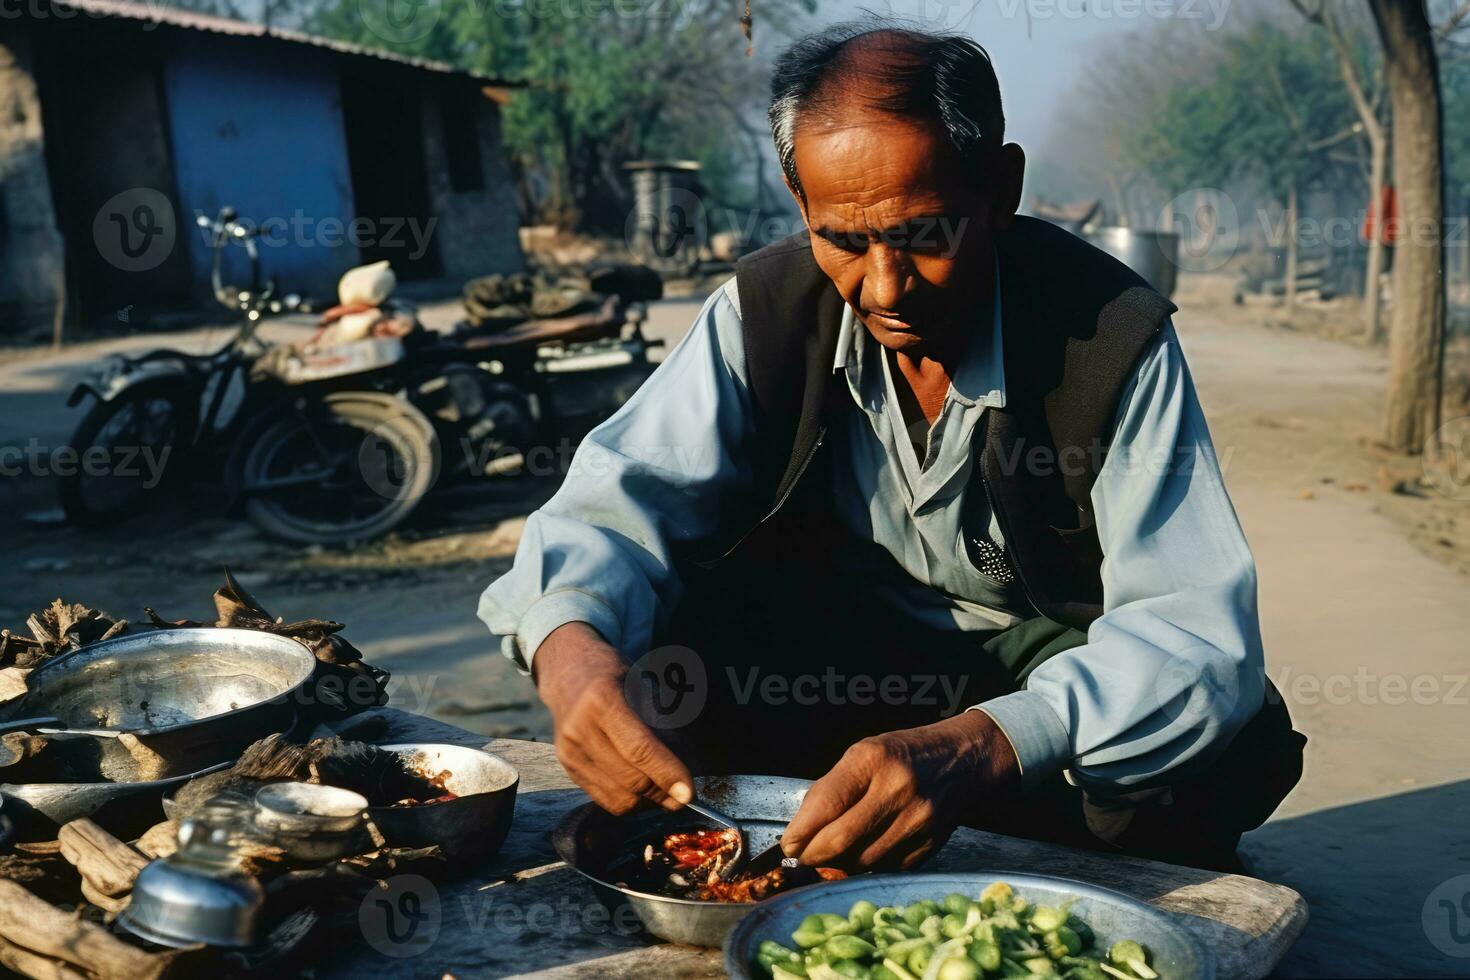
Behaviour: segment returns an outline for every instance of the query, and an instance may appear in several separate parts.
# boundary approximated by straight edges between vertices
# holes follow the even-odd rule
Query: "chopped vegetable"
[[[769,939],[759,944],[756,961],[775,980],[997,980],[1045,977],[1065,980],[1158,980],[1147,949],[1135,940],[1119,940],[1103,952],[1091,927],[1071,910],[1072,901],[1052,905],[1030,903],[1005,882],[995,882],[974,898],[955,892],[936,900],[924,899],[903,907],[878,907],[866,900],[855,903],[846,914],[820,913],[807,916],[791,936],[791,947]]]
[[[1148,954],[1142,945],[1132,940],[1123,940],[1113,944],[1109,951],[1108,958],[1115,966],[1127,968],[1143,980],[1154,980],[1159,975],[1148,966]]]

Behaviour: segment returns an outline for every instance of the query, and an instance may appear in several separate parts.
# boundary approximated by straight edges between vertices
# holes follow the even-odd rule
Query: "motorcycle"
[[[644,337],[645,304],[611,293],[576,315],[526,320],[489,334],[440,335],[421,328],[411,307],[392,301],[392,271],[369,265],[343,276],[343,306],[329,312],[317,337],[305,345],[271,346],[256,335],[263,317],[303,308],[297,296],[277,298],[274,280],[262,281],[256,231],[226,207],[215,219],[199,218],[215,249],[211,277],[216,298],[243,315],[234,337],[220,350],[202,356],[164,349],[134,358],[116,356],[73,392],[69,404],[96,399],[71,441],[80,460],[88,450],[164,460],[159,479],[130,480],[121,466],[93,476],[85,466],[61,483],[61,500],[69,519],[79,524],[103,524],[137,514],[165,487],[222,473],[229,501],[265,533],[282,541],[309,545],[340,545],[378,538],[402,524],[432,489],[466,479],[552,472],[557,447],[569,447],[626,401],[654,368],[648,352],[663,342]],[[223,283],[223,255],[233,245],[243,246],[251,268],[248,287]],[[347,297],[347,285],[365,276],[377,284],[371,297]]]
[[[450,477],[465,479],[481,476],[551,475],[563,464],[582,437],[631,398],[656,366],[649,354],[664,341],[645,337],[646,304],[612,293],[593,310],[571,316],[531,320],[488,334],[463,333],[411,352],[403,396],[433,422],[445,447]]]
[[[189,478],[202,476],[218,469],[221,448],[248,415],[254,399],[249,376],[251,366],[269,346],[256,335],[263,317],[300,309],[302,300],[293,294],[278,298],[275,280],[262,282],[256,229],[238,219],[233,209],[223,208],[214,220],[201,215],[197,223],[210,234],[214,255],[210,279],[217,301],[241,315],[236,332],[222,348],[203,355],[163,348],[135,357],[114,354],[71,392],[66,405],[75,408],[90,398],[93,402],[68,443],[77,460],[92,460],[61,478],[58,489],[60,503],[70,523],[96,527],[137,515],[164,491]],[[249,260],[250,280],[244,287],[223,282],[223,256],[232,245],[243,248]],[[142,459],[156,465],[141,467]]]
[[[279,296],[275,281],[262,276],[257,230],[227,206],[213,219],[200,215],[196,221],[209,235],[213,254],[210,282],[217,301],[242,315],[235,333],[221,349],[202,355],[164,348],[138,357],[114,356],[72,392],[68,405],[95,400],[70,441],[76,459],[107,459],[112,465],[77,466],[59,485],[60,502],[70,521],[83,526],[106,525],[141,513],[164,491],[188,482],[224,479],[230,505],[239,505],[250,520],[268,534],[285,540],[308,543],[337,543],[373,537],[400,523],[432,484],[439,448],[427,419],[397,396],[393,366],[403,359],[401,340],[379,338],[296,353],[260,339],[258,326],[268,316],[305,309],[296,295]],[[224,283],[224,257],[233,245],[243,248],[250,269],[248,286]]]

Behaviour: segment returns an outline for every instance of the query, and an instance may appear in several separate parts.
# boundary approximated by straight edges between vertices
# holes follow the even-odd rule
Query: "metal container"
[[[288,857],[298,862],[323,862],[372,849],[366,827],[368,800],[359,793],[337,787],[300,782],[283,782],[262,787],[255,795],[255,825],[272,843],[283,848]]]
[[[258,880],[241,872],[227,843],[229,832],[225,827],[187,820],[180,831],[180,849],[172,856],[151,862],[138,875],[128,905],[117,921],[130,932],[153,943],[178,948],[202,943],[211,946],[241,948],[255,945],[265,892]]]
[[[54,839],[57,828],[73,820],[85,817],[93,820],[121,839],[132,839],[158,822],[164,815],[159,804],[164,795],[195,778],[219,771],[233,763],[226,761],[198,772],[159,780],[135,782],[0,784],[0,793],[6,814],[13,818],[19,839],[29,841]]]
[[[701,196],[700,165],[697,161],[636,161],[623,164],[632,184],[634,207],[625,228],[625,236],[632,252],[642,263],[661,272],[673,274],[684,274],[694,269],[708,237],[708,222]]]
[[[403,807],[371,806],[367,814],[389,846],[411,848],[438,845],[449,858],[459,861],[478,861],[493,855],[501,847],[512,824],[519,778],[518,771],[506,760],[484,750],[444,743],[409,743],[380,746],[403,756],[411,769],[431,777],[446,771],[445,789],[457,795],[456,799]]]
[[[591,802],[571,811],[553,831],[552,845],[564,862],[593,882],[597,897],[614,913],[624,904],[630,905],[651,934],[667,941],[716,948],[744,917],[763,904],[706,902],[649,894],[618,885],[605,875],[626,853],[658,834],[684,828],[710,825],[708,820],[690,812],[645,811],[617,818]],[[797,811],[811,781],[782,777],[738,775],[695,778],[697,797],[734,818],[747,835],[747,852],[757,854],[774,844]]]
[[[1179,235],[1170,232],[1146,231],[1120,226],[1105,226],[1097,229],[1086,237],[1092,244],[1116,258],[1146,280],[1153,288],[1166,297],[1171,297],[1176,287],[1178,270]],[[1063,275],[1066,270],[1057,270]]]
[[[128,732],[144,738],[176,737],[183,741],[218,739],[243,746],[289,723],[296,712],[289,699],[305,685],[317,666],[314,654],[296,640],[255,630],[218,628],[193,628],[157,631],[100,642],[53,659],[29,674],[26,694],[0,706],[0,731],[9,722],[53,715],[64,727]]]
[[[51,660],[28,675],[28,692],[0,707],[0,731],[5,722],[51,714],[67,727],[105,729],[135,735],[144,747],[188,771],[168,778],[137,781],[135,759],[116,738],[87,735],[57,736],[95,744],[98,760],[96,781],[81,783],[12,783],[0,785],[7,812],[14,815],[23,839],[37,839],[72,819],[89,816],[125,840],[158,820],[156,801],[172,788],[232,763],[246,746],[269,734],[290,729],[297,719],[293,698],[311,678],[318,662],[305,646],[287,637],[246,629],[194,628],[150,632],[97,643]]]
[[[767,975],[755,961],[759,942],[770,939],[790,947],[792,934],[808,914],[830,912],[845,915],[854,902],[865,899],[879,906],[907,905],[924,898],[937,899],[952,892],[978,897],[983,888],[997,881],[1009,882],[1026,899],[1053,905],[1075,898],[1071,910],[1095,929],[1096,948],[1105,949],[1113,942],[1124,938],[1138,940],[1150,949],[1154,969],[1167,980],[1211,980],[1215,975],[1215,958],[1174,916],[1118,892],[1071,879],[1006,872],[866,875],[797,889],[760,902],[731,933],[724,949],[725,970],[735,980],[753,980]]]

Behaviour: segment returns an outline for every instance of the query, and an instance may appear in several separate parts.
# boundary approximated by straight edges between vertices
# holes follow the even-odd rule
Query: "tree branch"
[[[1443,40],[1455,32],[1470,16],[1470,0],[1465,0],[1435,31],[1436,39]]]

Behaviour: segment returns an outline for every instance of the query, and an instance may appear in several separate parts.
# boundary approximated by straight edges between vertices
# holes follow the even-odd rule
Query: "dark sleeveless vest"
[[[988,410],[975,478],[990,499],[1019,579],[1036,611],[1054,620],[1083,629],[1102,613],[1101,552],[1089,495],[1107,452],[1119,403],[1139,360],[1175,307],[1123,264],[1057,226],[1035,219],[1017,216],[1011,228],[996,236],[1002,311],[1007,408]],[[820,449],[833,412],[842,410],[845,387],[831,370],[845,301],[816,264],[805,232],[745,256],[737,265],[737,284],[756,430],[752,511],[733,543],[722,541],[720,551],[732,552],[785,505]],[[807,514],[797,527],[814,527],[810,507],[822,508],[823,493],[801,494]]]

